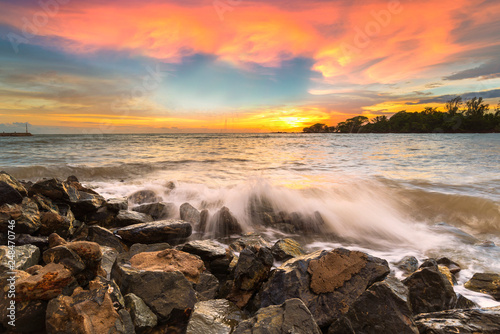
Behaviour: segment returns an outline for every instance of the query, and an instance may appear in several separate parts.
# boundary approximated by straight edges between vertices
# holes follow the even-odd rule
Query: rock
[[[433,268],[438,269],[438,265],[436,260],[432,258],[428,259],[425,259],[421,265],[420,265],[419,269],[424,268]]]
[[[402,282],[409,288],[409,299],[414,314],[433,312],[445,310],[452,308],[456,304],[457,298],[452,285],[446,276],[433,267],[425,267],[420,269],[408,277]]]
[[[162,221],[132,225],[116,230],[115,233],[127,242],[136,243],[144,243],[146,244],[162,242],[167,242],[171,244],[177,244],[182,242],[192,234],[192,228],[189,223],[179,220],[172,219]]]
[[[230,211],[227,207],[223,207],[214,215],[215,225],[214,223],[215,228],[214,233],[216,238],[222,238],[237,234],[242,234],[242,229],[237,220]]]
[[[460,333],[470,333],[495,334],[500,333],[500,309],[481,309],[459,310],[449,310],[440,312],[421,314],[416,316],[415,321],[421,334],[437,334]]]
[[[208,222],[209,216],[209,211],[206,209],[205,209],[200,212],[200,223],[196,226],[195,227],[198,232],[202,235],[204,235],[206,231],[206,227]]]
[[[60,296],[51,300],[48,304],[47,311],[46,327],[48,334],[57,333],[80,333],[84,334],[103,333],[135,333],[131,318],[128,312],[122,309],[118,311],[114,308],[112,300],[108,291],[108,287],[102,287],[99,283],[97,288],[91,289],[90,291],[77,288],[71,296]]]
[[[25,245],[21,246],[16,246],[13,255],[9,250],[8,246],[0,246],[0,274],[10,271],[17,270],[24,270],[32,266],[37,265],[40,258],[40,252],[39,248],[33,245]],[[10,261],[14,261],[10,263]]]
[[[36,246],[42,251],[46,250],[48,248],[49,244],[49,238],[45,236],[32,236],[28,234],[19,234],[16,240],[16,245],[22,246],[23,245],[32,245]]]
[[[17,190],[7,183],[3,181],[0,181],[0,206],[6,204],[18,204],[22,202],[23,198],[23,196]]]
[[[226,255],[226,250],[225,246],[213,240],[196,240],[188,242],[181,247],[182,251],[197,255],[201,257],[205,261],[209,262],[219,258],[224,258]]]
[[[448,280],[452,286],[456,284],[457,282],[455,277],[446,266],[442,265],[438,265],[438,269]]]
[[[4,171],[0,171],[0,182],[3,182],[8,185],[14,189],[24,197],[27,196],[27,192],[25,187],[18,181],[13,177]],[[0,206],[2,205],[1,203]]]
[[[31,300],[29,301],[17,301],[15,305],[15,333],[35,333],[45,328],[45,321],[47,302],[40,300]],[[8,323],[11,319],[5,316],[9,313],[7,309],[10,305],[10,298],[4,298],[0,304],[0,313],[2,316],[2,323],[5,328],[13,328]]]
[[[150,190],[143,190],[135,192],[129,196],[128,197],[128,201],[134,204],[141,204],[148,203],[159,202],[162,200],[160,196],[159,198],[154,191]]]
[[[175,215],[176,207],[174,203],[166,203],[160,202],[158,203],[142,204],[142,205],[132,208],[132,210],[141,213],[146,214],[150,216],[155,220],[159,220],[166,219]]]
[[[491,273],[475,273],[471,279],[464,285],[467,289],[491,295],[495,300],[500,301],[500,275]]]
[[[46,212],[59,213],[59,211],[58,206],[53,203],[50,199],[40,194],[34,194],[32,197],[41,212]]]
[[[219,280],[213,275],[206,271],[200,274],[199,280],[195,287],[195,290],[198,294],[198,299],[203,300],[208,300],[215,299],[218,293],[219,289]]]
[[[230,334],[240,322],[246,319],[245,314],[229,301],[222,299],[218,299],[216,300],[202,301],[195,304],[195,306],[188,323],[187,334]]]
[[[126,307],[130,314],[136,330],[141,330],[155,327],[157,324],[157,317],[144,302],[144,301],[134,294],[130,293],[130,294],[125,295],[125,303]]]
[[[48,239],[49,247],[50,248],[61,245],[64,245],[68,243],[56,233],[52,233],[49,237]]]
[[[60,245],[46,250],[43,254],[43,259],[46,264],[53,263],[59,263],[63,265],[74,275],[79,273],[85,269],[85,264],[78,254],[66,247],[67,246]]]
[[[137,254],[131,257],[129,261],[131,266],[135,269],[141,270],[156,271],[160,270],[165,272],[178,271],[182,273],[188,280],[194,283],[198,283],[199,277],[200,275],[205,269],[203,261],[198,257],[194,255],[173,249],[166,249],[166,250],[155,252],[146,252]]]
[[[71,231],[73,227],[69,219],[62,216],[57,213],[51,212],[42,212],[40,216],[41,225],[39,232],[42,236],[48,236],[52,233],[56,233],[63,237],[68,237],[72,234]]]
[[[330,334],[345,332],[360,333],[400,333],[419,334],[417,327],[413,321],[411,308],[408,298],[408,289],[399,280],[394,277],[388,277],[383,281],[375,283],[371,286],[350,306],[349,310],[345,316],[346,320],[343,326],[335,322],[329,329]]]
[[[299,243],[292,239],[286,238],[288,239],[282,239],[277,241],[274,245],[271,250],[274,257],[277,261],[285,261],[295,257],[301,256],[305,254],[305,252]]]
[[[190,223],[194,226],[199,226],[201,220],[201,216],[200,211],[199,211],[190,204],[189,203],[185,203],[180,206],[180,216],[181,220],[186,221]]]
[[[108,247],[104,246],[101,246],[102,256],[101,264],[101,268],[103,269],[106,274],[106,278],[109,279],[111,274],[112,268],[117,257],[119,253],[115,248]]]
[[[91,241],[96,243],[100,245],[100,246],[104,246],[113,248],[119,253],[125,252],[127,248],[121,241],[118,237],[117,237],[109,230],[99,226],[90,226],[88,228],[87,241]]]
[[[56,297],[63,292],[64,289],[76,282],[70,271],[61,264],[50,263],[32,275],[26,273],[16,281],[16,300],[20,301],[37,300],[49,300]]]
[[[230,245],[230,249],[236,252],[240,252],[246,248],[250,248],[254,251],[258,251],[261,247],[271,248],[271,244],[267,241],[257,234],[250,233],[241,237]]]
[[[351,304],[372,284],[382,279],[390,272],[387,261],[356,251],[339,248],[332,251],[319,251],[287,261],[280,267],[273,271],[269,279],[262,287],[260,295],[262,307],[281,304],[291,298],[300,298],[309,309],[320,327],[328,326],[337,318],[348,311]]]
[[[112,198],[107,200],[106,203],[106,208],[110,211],[116,213],[117,213],[122,210],[128,210],[128,202],[127,198],[123,197],[125,198]]]
[[[118,310],[126,307],[124,298],[118,286],[114,280],[109,280],[101,276],[97,276],[93,281],[89,282],[89,289],[91,290],[102,289],[106,289],[110,297],[113,304],[114,308]]]
[[[243,308],[248,302],[252,296],[260,287],[262,283],[268,278],[270,270],[273,264],[273,258],[270,248],[262,247],[256,252],[250,248],[245,248],[240,254],[234,273],[234,286],[228,299],[236,304],[238,307]]]
[[[461,268],[459,264],[445,257],[441,257],[443,258],[440,258],[436,261],[438,265],[443,265],[447,267],[450,271],[451,273],[455,275],[459,273],[461,270]]]
[[[114,226],[114,222],[117,216],[118,212],[112,211],[107,208],[109,207],[104,206],[100,208],[97,211],[86,216],[86,224],[89,225],[97,225],[105,227],[110,227]]]
[[[232,334],[246,334],[269,333],[286,333],[309,334],[321,334],[320,330],[307,306],[299,299],[288,299],[283,304],[270,306],[260,309],[253,318],[240,322]]]
[[[460,294],[457,294],[457,302],[454,308],[458,309],[462,309],[479,308],[479,305]]]
[[[124,227],[137,224],[141,224],[154,221],[150,215],[133,211],[127,211],[121,210],[116,216],[111,223],[113,227]]]
[[[406,274],[410,274],[418,270],[418,260],[413,256],[405,256],[399,261],[394,265],[401,270]]]
[[[127,261],[131,257],[137,254],[145,252],[155,252],[162,251],[168,249],[172,249],[172,246],[171,246],[167,243],[143,244],[138,244],[133,244],[130,248],[129,252],[123,256],[127,257]]]
[[[0,231],[4,233],[9,229],[9,221],[15,220],[14,229],[15,232],[20,234],[22,233],[31,234],[35,232],[39,229],[41,224],[38,207],[34,201],[27,197],[23,199],[22,204],[9,205],[11,204],[6,204],[0,207]]]

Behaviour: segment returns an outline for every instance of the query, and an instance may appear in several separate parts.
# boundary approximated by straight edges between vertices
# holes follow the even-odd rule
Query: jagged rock
[[[195,287],[195,290],[198,294],[198,298],[201,300],[208,300],[215,299],[218,293],[219,289],[219,280],[213,275],[206,271],[200,274],[199,280]]]
[[[48,304],[47,310],[46,327],[48,334],[55,333],[80,333],[84,334],[103,333],[135,333],[134,327],[132,321],[128,312],[124,309],[116,310],[109,292],[109,286],[104,286],[101,284],[91,284],[91,290],[76,289],[71,296],[66,296],[62,295],[51,300]]]
[[[433,268],[437,269],[438,267],[438,265],[436,259],[432,258],[428,259],[425,259],[421,265],[420,264],[419,269],[424,268]]]
[[[305,254],[305,252],[299,243],[292,239],[286,238],[288,239],[282,239],[277,241],[274,245],[271,250],[274,257],[277,261],[285,261],[295,257],[301,256]]]
[[[372,284],[382,279],[390,272],[387,261],[356,251],[339,248],[332,251],[319,251],[287,261],[280,267],[273,271],[269,279],[262,287],[260,295],[261,301],[261,307],[280,304],[291,298],[300,298],[310,310],[319,326],[324,327],[329,325],[337,318],[348,311],[350,305]]]
[[[113,265],[119,253],[115,248],[108,247],[104,246],[101,246],[102,256],[101,264],[101,268],[103,269],[106,274],[106,278],[109,279],[110,277]]]
[[[240,252],[246,248],[250,248],[255,251],[259,251],[258,250],[263,247],[270,248],[273,246],[269,242],[262,238],[260,235],[251,233],[241,237],[230,245],[230,249],[236,252]]]
[[[395,264],[397,268],[401,269],[405,274],[410,274],[418,270],[418,260],[413,256],[405,256],[399,261]]]
[[[223,299],[218,299],[216,300],[202,301],[195,304],[195,306],[188,323],[187,334],[230,334],[240,322],[246,319],[245,314],[232,303]]]
[[[50,239],[46,236],[32,236],[28,234],[19,234],[17,237],[16,241],[16,245],[32,245],[36,246],[42,251],[46,250],[48,248],[49,244],[48,239]]]
[[[114,248],[119,253],[126,251],[126,246],[122,243],[120,239],[114,235],[111,231],[105,228],[98,226],[90,226],[88,228],[87,241],[91,241],[103,246]]]
[[[187,244],[182,245],[181,250],[186,252],[200,256],[203,260],[209,262],[219,258],[224,258],[227,252],[225,246],[213,240],[197,240],[193,241],[185,243]]]
[[[24,245],[20,246],[16,246],[13,254],[9,250],[8,246],[0,246],[0,274],[7,271],[20,270],[24,270],[28,268],[37,264],[40,258],[40,252],[39,248],[33,245]],[[12,268],[10,264],[14,264],[13,265]],[[13,262],[9,263],[9,262],[13,260]]]
[[[141,224],[154,221],[150,215],[138,212],[133,211],[129,211],[121,210],[116,216],[111,223],[113,227],[124,227],[137,224]]]
[[[409,288],[409,299],[414,314],[433,312],[445,310],[452,308],[457,303],[457,298],[452,285],[449,281],[447,277],[434,267],[425,267],[420,269],[402,281]]]
[[[53,203],[50,199],[40,194],[34,194],[32,197],[41,212],[46,212],[59,213],[59,211],[58,206]]]
[[[320,330],[307,306],[299,299],[288,299],[283,304],[270,306],[260,309],[253,318],[240,322],[232,334],[283,333],[312,334],[321,334]]]
[[[491,295],[495,300],[500,301],[500,275],[491,273],[475,273],[471,279],[464,285],[467,289]]]
[[[157,317],[144,302],[141,298],[132,293],[125,295],[125,303],[126,307],[130,314],[136,330],[141,330],[155,327],[157,324]]]
[[[15,205],[6,204],[0,207],[0,232],[6,233],[9,228],[9,221],[15,220],[14,229],[16,233],[22,233],[31,234],[35,232],[39,229],[41,224],[38,207],[34,201],[27,197],[25,197],[20,204],[13,204]]]
[[[155,192],[151,190],[143,190],[135,192],[129,196],[128,197],[128,201],[134,204],[140,204],[158,202],[162,201],[161,197],[157,196]]]
[[[195,226],[196,230],[202,235],[204,235],[206,231],[206,227],[208,222],[209,216],[209,212],[207,209],[203,209],[200,213],[200,222],[199,224]]]
[[[116,213],[117,213],[122,210],[128,210],[128,200],[125,196],[124,198],[112,198],[107,200],[106,203],[106,208],[110,211]]]
[[[57,213],[51,212],[42,212],[40,216],[41,225],[39,231],[40,235],[44,236],[48,236],[52,233],[56,233],[63,237],[67,237],[71,235],[71,231],[73,227],[70,220],[62,216]]]
[[[436,261],[438,265],[443,265],[447,267],[450,271],[451,273],[455,275],[459,273],[461,270],[461,268],[459,264],[445,257],[441,257],[443,258],[440,258]]]
[[[214,219],[215,221],[215,228],[214,233],[216,238],[230,237],[229,236],[242,233],[242,229],[236,218],[235,218],[227,207],[222,207],[215,215]]]
[[[13,187],[7,183],[3,181],[0,181],[0,206],[6,204],[18,204],[22,202],[23,198],[23,196]]]
[[[185,203],[180,206],[180,216],[181,220],[186,221],[190,223],[194,226],[198,226],[199,225],[201,220],[201,216],[200,211],[199,211],[190,204],[189,203]]]
[[[118,212],[113,211],[109,210],[107,206],[100,207],[97,211],[86,216],[86,224],[89,225],[97,225],[106,227],[110,227],[114,226],[114,222],[117,216]]]
[[[25,187],[17,180],[13,177],[4,171],[0,171],[0,182],[3,182],[7,184],[18,192],[24,197],[27,196],[27,192]]]
[[[132,225],[116,230],[115,234],[119,235],[125,241],[132,243],[141,243],[148,244],[162,242],[167,242],[171,244],[177,244],[182,242],[191,235],[192,231],[191,224],[180,220],[171,219],[173,220],[168,220]]]
[[[76,282],[70,271],[61,264],[49,263],[32,275],[25,273],[16,281],[16,300],[22,301],[35,300],[49,300],[56,297],[63,292],[66,287],[69,287]]]
[[[394,277],[388,277],[383,281],[375,283],[366,290],[350,307],[343,321],[337,322],[332,325],[329,330],[330,334],[346,332],[359,333],[371,333],[375,334],[382,333],[418,334],[418,329],[413,321],[411,309],[408,298],[408,289],[399,280]]]
[[[132,210],[141,213],[149,215],[155,220],[161,220],[166,219],[175,215],[176,207],[174,203],[167,203],[159,202],[157,203],[143,204],[139,206],[132,208]]]
[[[460,294],[457,294],[457,302],[454,308],[458,309],[462,309],[479,308],[479,305]]]
[[[455,277],[447,267],[443,265],[438,265],[438,270],[444,275],[445,275],[448,280],[452,286],[456,284],[457,284],[456,278]]]
[[[43,254],[43,259],[46,264],[53,263],[58,263],[62,264],[71,271],[72,275],[78,274],[85,269],[85,264],[78,254],[66,247],[67,246],[60,245],[46,250]]]
[[[144,244],[143,244],[138,243],[132,245],[128,253],[124,255],[128,259],[133,256],[140,253],[147,252],[155,252],[162,251],[168,249],[172,249],[172,246],[167,243]]]
[[[249,301],[252,296],[260,287],[262,283],[268,278],[270,270],[273,264],[273,257],[270,249],[266,247],[262,247],[256,252],[250,248],[246,248],[241,252],[234,271],[234,284],[231,293],[227,298],[241,308],[244,307]]]
[[[421,334],[437,334],[460,333],[470,333],[495,334],[500,333],[500,311],[497,307],[490,309],[449,310],[440,312],[420,314],[416,316],[415,321]]]
[[[56,233],[52,233],[48,238],[49,248],[51,248],[56,246],[63,245],[67,244],[67,242]]]

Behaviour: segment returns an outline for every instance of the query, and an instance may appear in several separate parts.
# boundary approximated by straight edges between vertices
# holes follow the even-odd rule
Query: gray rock
[[[42,251],[46,250],[48,248],[49,242],[49,237],[45,236],[32,236],[28,234],[19,234],[17,237],[16,241],[16,245],[34,245],[38,247]]]
[[[400,260],[400,261],[396,263],[396,267],[402,270],[405,274],[410,274],[414,272],[418,269],[418,260],[413,256],[405,256],[405,257]]]
[[[463,285],[468,289],[479,292],[486,293],[492,296],[495,300],[500,301],[500,275],[492,273],[475,273],[471,279]]]
[[[242,321],[246,319],[245,314],[232,303],[223,299],[218,299],[216,300],[202,301],[195,304],[195,306],[187,327],[187,334],[228,334],[232,333],[235,327]]]
[[[223,238],[242,233],[242,229],[236,218],[235,218],[227,207],[222,207],[215,215],[213,218],[215,223],[214,224],[214,234],[216,238]]]
[[[21,246],[16,246],[15,249],[13,259],[15,263],[12,269],[19,270],[24,270],[34,265],[38,264],[41,254],[39,248],[33,245],[23,245]],[[0,246],[0,274],[4,272],[11,271],[10,264],[12,254],[9,253],[9,248],[6,246]]]
[[[190,204],[189,203],[185,203],[180,206],[180,219],[186,221],[196,226],[200,225],[201,217],[200,211],[199,211]]]
[[[112,268],[117,257],[119,253],[118,252],[115,248],[108,247],[104,246],[101,246],[102,256],[101,264],[101,268],[106,272],[106,278],[109,279],[111,274]]]
[[[421,314],[416,316],[415,321],[421,334],[437,334],[460,333],[470,333],[495,334],[500,333],[500,309],[498,308],[482,309],[458,310],[449,310],[440,312]]]
[[[134,204],[139,204],[150,203],[159,202],[162,200],[161,197],[157,196],[155,192],[151,190],[142,190],[135,192],[129,196],[128,197],[128,201]]]
[[[158,202],[160,203],[155,203],[143,204],[139,206],[132,208],[132,210],[138,212],[149,215],[155,220],[160,220],[169,218],[174,216],[177,208],[174,203],[168,203]]]
[[[230,249],[234,250],[236,252],[241,252],[243,249],[248,248],[252,249],[254,252],[259,250],[261,247],[271,248],[272,244],[257,234],[250,233],[241,237],[230,245]]]
[[[213,275],[206,271],[202,273],[201,272],[199,282],[195,286],[195,290],[198,294],[198,298],[201,300],[208,300],[215,299],[218,293],[219,289],[219,280]]]
[[[479,308],[479,305],[460,294],[457,294],[457,302],[454,308],[458,309],[462,309]]]
[[[111,231],[105,228],[98,226],[88,226],[88,234],[86,239],[89,241],[95,242],[102,246],[111,247],[115,249],[119,253],[126,251],[126,246],[122,243],[120,239],[114,235]]]
[[[146,223],[131,225],[117,230],[114,232],[124,240],[131,243],[137,243],[150,244],[154,243],[167,242],[174,245],[183,242],[191,235],[192,231],[191,224],[180,220],[171,219],[173,220],[168,220]]]
[[[121,198],[112,198],[107,200],[106,204],[106,208],[110,211],[117,213],[122,210],[128,210],[128,199],[125,197]]]
[[[157,317],[149,308],[144,302],[141,298],[132,293],[125,295],[125,304],[130,314],[136,330],[142,330],[148,328],[154,328],[157,324]]]
[[[131,211],[121,210],[113,220],[111,225],[114,227],[123,227],[132,225],[145,223],[153,221],[153,218],[149,215],[142,213]]]
[[[226,255],[226,248],[221,244],[213,240],[196,240],[185,243],[187,244],[182,245],[181,250],[186,252],[200,256],[204,261],[212,261],[218,258],[224,258]]]
[[[286,238],[288,239],[282,239],[277,241],[271,249],[273,255],[277,261],[285,261],[295,257],[305,255],[305,252],[301,246],[298,242],[292,239]]]
[[[259,310],[253,318],[242,322],[237,326],[233,334],[256,334],[279,333],[312,334],[321,334],[320,330],[307,306],[299,299],[290,299],[285,301],[282,305],[275,305],[266,307]]]

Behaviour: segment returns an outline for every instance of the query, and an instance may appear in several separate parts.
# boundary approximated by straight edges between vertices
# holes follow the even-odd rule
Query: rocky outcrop
[[[464,285],[467,289],[491,295],[495,300],[500,301],[500,275],[491,273],[477,273],[467,282]]]
[[[150,215],[143,213],[133,211],[121,210],[114,218],[111,223],[111,227],[124,227],[137,224],[141,224],[154,221]]]
[[[132,208],[132,210],[141,213],[146,214],[150,216],[155,220],[161,220],[169,218],[174,216],[177,209],[174,203],[167,203],[159,202],[157,203],[143,204],[139,206]]]
[[[7,271],[11,271],[11,269],[20,270],[25,270],[30,267],[38,264],[41,254],[39,248],[33,245],[24,245],[15,247],[14,253],[10,252],[8,246],[0,246],[0,275]],[[13,260],[14,265],[12,269],[9,262]]]
[[[408,277],[402,282],[409,288],[409,299],[414,314],[433,312],[445,310],[453,308],[457,301],[457,298],[452,285],[446,276],[441,273],[437,268],[432,266],[420,269]]]
[[[202,301],[195,304],[195,306],[189,320],[186,334],[230,334],[240,322],[246,319],[245,315],[242,311],[229,301],[222,299],[218,299],[216,300]]]
[[[174,245],[185,241],[192,233],[192,228],[189,223],[179,220],[171,219],[173,220],[167,220],[155,222],[132,225],[117,230],[114,232],[124,240],[131,243],[139,243],[148,244],[162,242],[167,242]]]
[[[139,204],[150,203],[159,202],[162,200],[154,191],[150,190],[141,190],[135,192],[129,196],[127,197],[128,201],[134,204]]]
[[[8,229],[9,221],[13,220],[15,221],[14,230],[17,234],[23,234],[21,233],[31,234],[35,232],[39,229],[41,224],[40,219],[40,215],[37,204],[32,199],[25,197],[20,204],[5,204],[0,207],[0,232],[5,233]]]
[[[136,330],[140,331],[149,328],[154,328],[157,324],[157,317],[149,308],[144,302],[144,301],[134,294],[131,293],[124,296],[125,304],[127,309],[130,314]]]
[[[292,258],[301,256],[305,254],[305,252],[297,241],[288,238],[279,240],[275,243],[271,249],[272,253],[274,257],[277,261],[286,261]]]
[[[437,334],[460,333],[471,333],[493,334],[500,333],[500,308],[493,308],[491,309],[450,310],[440,312],[420,314],[416,316],[415,321],[421,334]]]
[[[390,272],[387,261],[359,252],[340,248],[329,252],[325,251],[318,251],[308,255],[292,259],[286,262],[280,267],[274,270],[267,282],[263,285],[260,293],[261,307],[265,307],[284,303],[287,299],[298,298],[302,300],[311,312],[319,326],[324,327],[329,325],[337,318],[348,311],[351,304],[372,284],[384,278]]]
[[[304,303],[299,299],[288,299],[283,304],[270,306],[260,309],[251,319],[241,322],[234,331],[233,334],[275,333],[319,334],[321,334],[320,329],[316,323],[313,316]]]

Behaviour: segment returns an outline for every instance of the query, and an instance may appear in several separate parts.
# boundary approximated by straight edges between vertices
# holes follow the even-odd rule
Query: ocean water
[[[35,181],[44,177],[65,178],[72,174],[107,198],[126,196],[137,190],[148,189],[156,191],[165,201],[180,205],[187,202],[198,208],[207,208],[212,214],[226,205],[238,219],[246,232],[258,231],[273,240],[287,235],[282,232],[254,225],[247,209],[252,199],[259,198],[269,200],[276,211],[297,212],[306,216],[319,212],[330,235],[305,238],[298,236],[308,249],[343,247],[362,250],[388,260],[398,276],[402,275],[393,264],[406,255],[414,255],[420,260],[430,257],[446,256],[460,264],[463,269],[455,289],[484,306],[500,305],[485,295],[468,291],[461,286],[476,272],[500,272],[500,243],[500,134],[219,134],[117,134],[113,135],[39,135],[32,137],[0,138],[0,168],[20,179]],[[170,189],[169,182],[175,183],[175,189]]]

